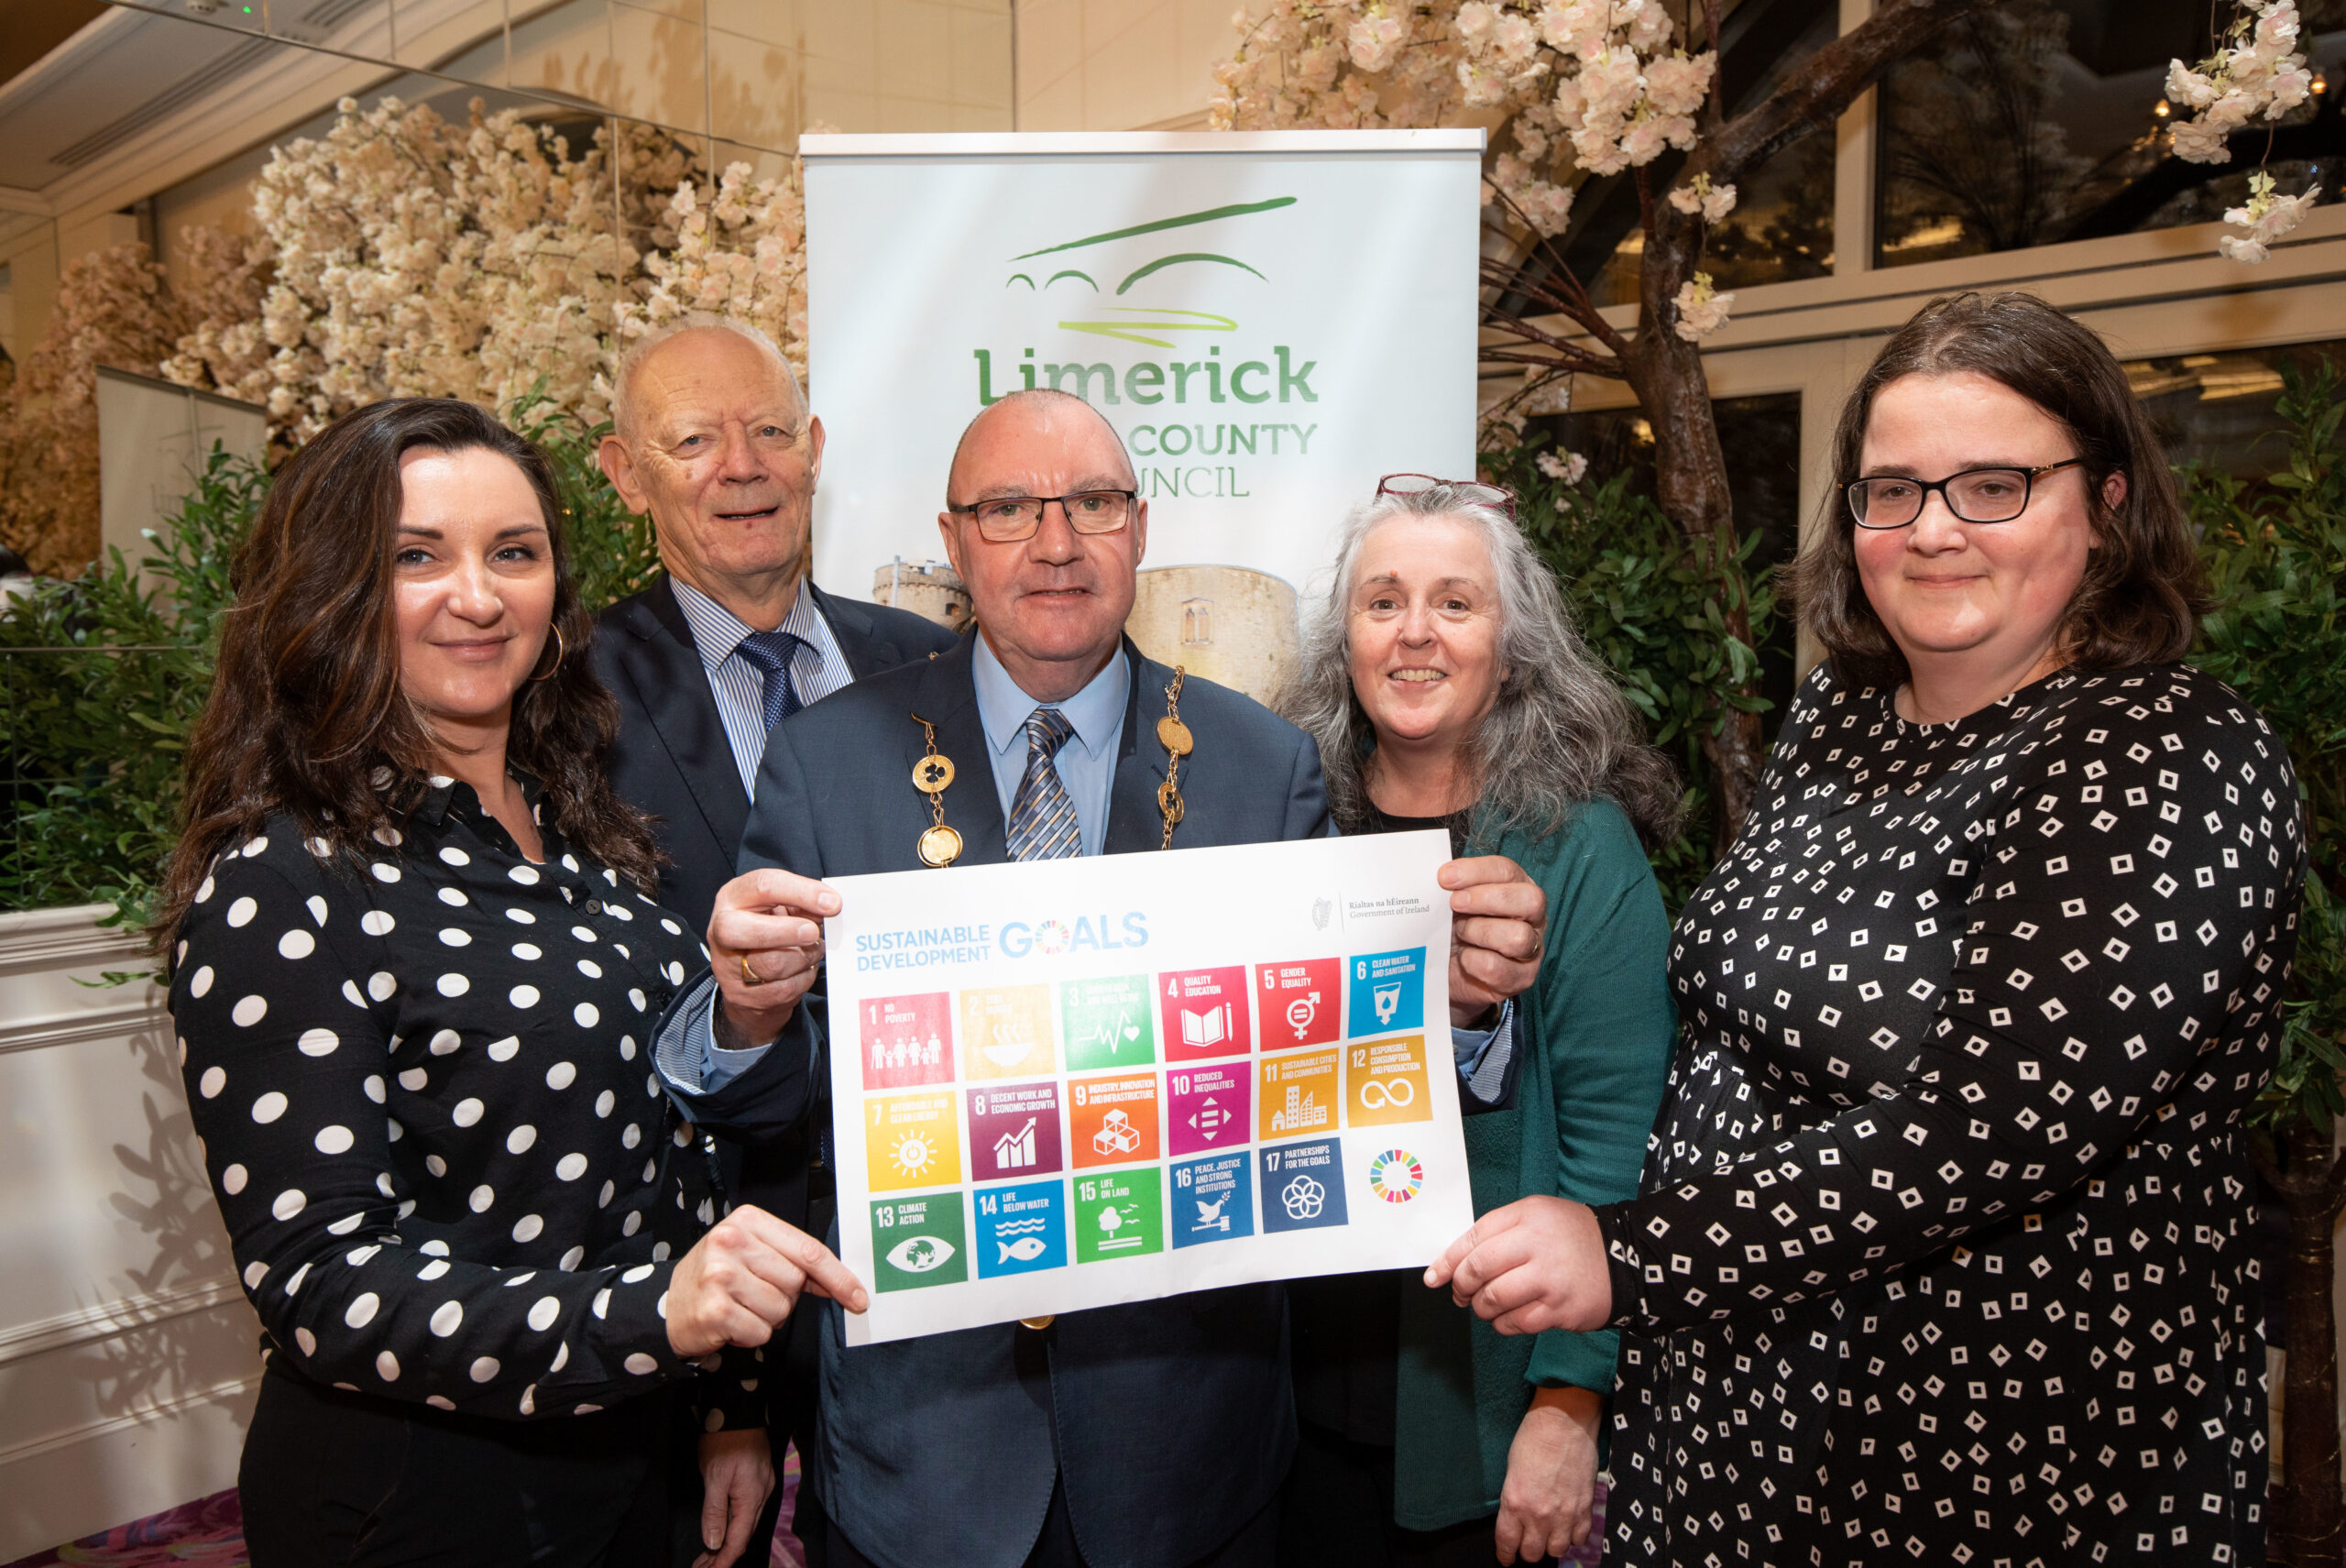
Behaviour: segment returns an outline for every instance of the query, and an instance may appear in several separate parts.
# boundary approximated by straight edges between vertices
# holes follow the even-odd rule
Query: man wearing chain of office
[[[947,653],[851,685],[777,725],[767,743],[736,878],[718,896],[708,936],[722,1000],[706,986],[663,1022],[658,1066],[696,1122],[751,1141],[789,1136],[816,1104],[826,1074],[820,919],[842,907],[828,876],[1302,839],[1332,831],[1318,756],[1310,739],[1247,697],[1148,660],[1124,634],[1149,522],[1124,444],[1101,414],[1070,394],[1031,390],[999,400],[972,421],[954,452],[939,527],[952,564],[970,588],[979,627]],[[1270,1563],[1279,1486],[1295,1443],[1281,1288],[1260,1284],[846,1350],[838,1306],[820,1301],[817,1467],[830,1519],[829,1568],[915,1568],[947,1556],[975,1568],[1189,1568]],[[1492,1027],[1505,1001],[1530,984],[1541,949],[1545,896],[1509,861],[1453,861],[1442,879],[1453,893],[1453,1022]],[[740,1038],[725,1010],[770,1016],[791,1003],[790,1022],[772,1043]]]

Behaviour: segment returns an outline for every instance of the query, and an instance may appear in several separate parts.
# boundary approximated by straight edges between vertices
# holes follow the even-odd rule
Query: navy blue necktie
[[[797,649],[806,645],[803,640],[784,630],[751,632],[737,647],[736,652],[761,671],[762,719],[768,731],[776,724],[804,706],[792,683],[790,667]]]

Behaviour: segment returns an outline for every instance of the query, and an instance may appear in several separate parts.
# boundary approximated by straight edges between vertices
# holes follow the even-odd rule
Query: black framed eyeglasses
[[[1476,480],[1444,479],[1417,473],[1395,473],[1380,477],[1376,494],[1379,499],[1387,496],[1406,497],[1419,495],[1438,488],[1447,488],[1458,492],[1461,499],[1470,503],[1492,506],[1504,510],[1511,521],[1516,515],[1516,498],[1512,492],[1501,487]]]
[[[1857,526],[1873,530],[1892,530],[1911,525],[1918,520],[1930,493],[1939,492],[1949,511],[1960,521],[1976,524],[1990,524],[2014,521],[2028,508],[2034,482],[2039,477],[2082,464],[2080,457],[2033,467],[1996,467],[1968,470],[1934,482],[1898,475],[1861,478],[1847,486],[1845,498]]]
[[[948,506],[948,511],[975,516],[981,537],[992,543],[1017,543],[1033,537],[1039,529],[1047,506],[1058,502],[1072,531],[1080,534],[1107,534],[1123,529],[1130,520],[1137,491],[1126,489],[1104,489],[1052,497],[1013,496],[984,499],[966,506]]]

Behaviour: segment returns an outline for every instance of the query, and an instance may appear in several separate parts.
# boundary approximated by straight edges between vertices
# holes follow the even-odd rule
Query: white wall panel
[[[94,924],[102,907],[0,916],[0,1561],[10,1560],[232,1486],[258,1363],[256,1323],[239,1291],[180,1085],[177,1046],[153,985],[91,986],[105,971],[144,969],[136,942]]]

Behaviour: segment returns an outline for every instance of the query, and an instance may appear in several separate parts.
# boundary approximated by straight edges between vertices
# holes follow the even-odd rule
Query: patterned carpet
[[[237,1494],[232,1489],[5,1565],[0,1568],[247,1568]],[[1600,1481],[1596,1501],[1597,1527],[1594,1541],[1563,1560],[1573,1565],[1595,1565],[1601,1557],[1604,1487]],[[785,1529],[778,1531],[769,1568],[804,1568],[796,1541]],[[788,1449],[784,1464],[784,1519],[798,1481],[798,1455]]]

